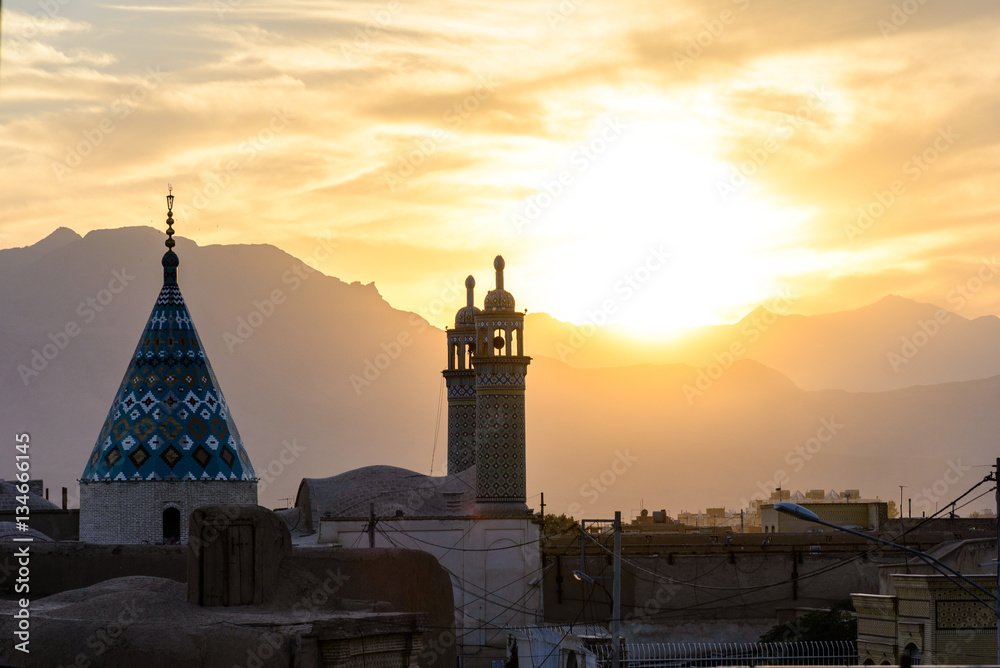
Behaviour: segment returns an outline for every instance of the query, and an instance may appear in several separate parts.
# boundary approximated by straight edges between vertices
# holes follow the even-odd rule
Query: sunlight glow
[[[716,158],[710,136],[695,125],[683,126],[652,121],[622,124],[607,118],[587,142],[571,150],[563,181],[570,183],[557,197],[559,173],[545,179],[539,191],[527,199],[544,212],[523,227],[537,239],[537,266],[546,268],[531,281],[533,296],[540,302],[559,305],[553,316],[578,323],[592,321],[605,311],[608,323],[644,335],[670,335],[680,328],[731,321],[775,294],[783,268],[768,252],[782,246],[784,236],[808,219],[806,212],[782,210],[770,205],[749,181],[739,195],[725,203],[716,188],[732,167]]]

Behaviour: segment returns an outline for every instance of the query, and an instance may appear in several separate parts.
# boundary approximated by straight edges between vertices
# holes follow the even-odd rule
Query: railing
[[[857,644],[850,641],[805,641],[786,643],[622,643],[621,668],[657,668],[708,667],[731,665],[751,666],[766,665],[857,665]],[[611,668],[612,644],[599,643],[591,647],[597,656],[599,668]]]

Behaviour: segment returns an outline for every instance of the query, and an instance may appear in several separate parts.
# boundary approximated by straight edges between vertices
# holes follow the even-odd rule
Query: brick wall
[[[163,542],[163,511],[170,506],[178,508],[181,522],[180,533],[182,542],[186,542],[188,533],[188,519],[192,511],[200,506],[216,504],[257,504],[257,483],[248,481],[138,481],[80,482],[80,541],[109,544],[159,544]]]

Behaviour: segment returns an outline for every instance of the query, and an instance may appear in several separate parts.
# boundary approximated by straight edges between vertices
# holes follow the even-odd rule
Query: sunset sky
[[[78,232],[134,225],[163,226],[167,181],[174,185],[177,233],[200,243],[268,243],[317,262],[323,271],[348,281],[374,282],[388,302],[446,325],[454,312],[436,307],[469,272],[477,276],[479,299],[492,282],[492,257],[502,252],[517,306],[581,323],[612,302],[610,322],[642,335],[670,335],[679,327],[735,321],[756,306],[789,294],[793,313],[820,313],[859,307],[891,293],[956,309],[955,289],[967,291],[959,312],[966,317],[1000,313],[1000,280],[987,262],[1000,246],[998,181],[1000,128],[1000,2],[846,0],[835,2],[756,0],[365,2],[218,0],[141,5],[43,0],[4,3],[0,60],[0,247],[29,246],[63,225]],[[328,259],[322,251],[324,236],[338,245]]]

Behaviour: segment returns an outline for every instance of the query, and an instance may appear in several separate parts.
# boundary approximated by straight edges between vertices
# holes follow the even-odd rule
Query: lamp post
[[[818,524],[851,534],[914,554],[962,589],[976,600],[990,608],[997,617],[998,665],[1000,665],[1000,597],[974,582],[957,571],[927,553],[874,536],[828,522],[821,519],[813,512],[797,504],[788,502],[779,502],[774,505],[775,510],[792,516],[804,521]],[[987,597],[988,603],[964,586],[962,582],[967,583]],[[1000,485],[997,496],[1000,501]],[[1000,525],[1000,513],[998,513],[998,525]],[[997,465],[1000,467],[1000,458]],[[997,543],[1000,545],[1000,536]],[[1000,580],[997,587],[1000,588]]]
[[[615,511],[615,517],[613,521],[614,535],[614,565],[612,603],[612,633],[613,637],[612,668],[620,668],[621,604],[621,511]],[[585,549],[586,533],[585,526],[587,522],[605,522],[609,520],[591,520],[581,519],[580,523],[581,537],[581,557],[580,570],[573,570],[573,577],[578,580],[594,583],[597,578],[587,575],[585,571]]]

